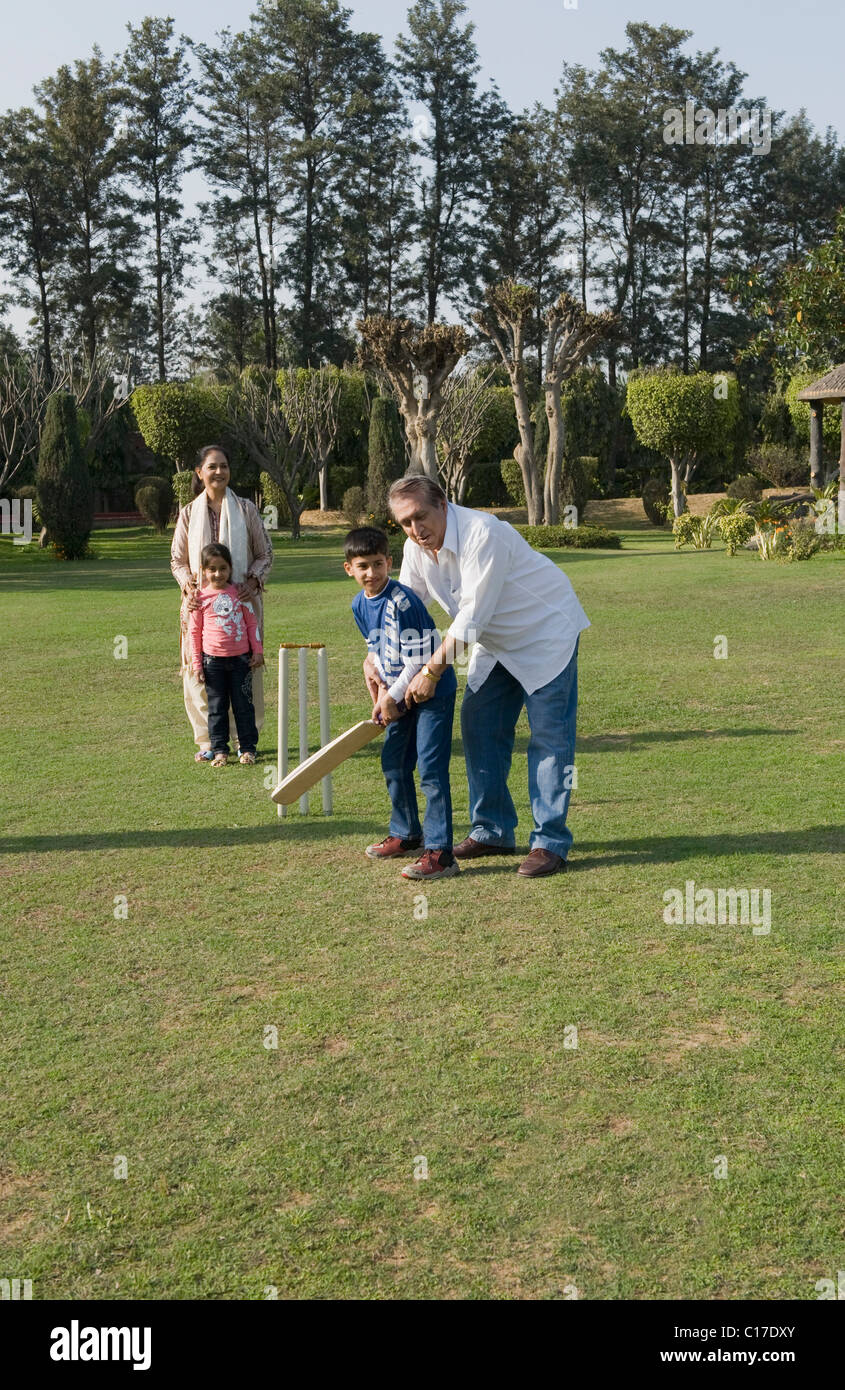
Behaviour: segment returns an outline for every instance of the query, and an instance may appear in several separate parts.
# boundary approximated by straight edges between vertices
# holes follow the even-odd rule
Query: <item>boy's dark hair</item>
[[[227,546],[218,542],[212,542],[204,547],[201,553],[201,568],[204,570],[212,558],[222,558],[228,565],[231,573],[233,567],[233,563],[231,553]]]
[[[365,526],[352,529],[345,538],[344,551],[346,561],[375,554],[391,556],[389,539],[385,532],[375,527]]]

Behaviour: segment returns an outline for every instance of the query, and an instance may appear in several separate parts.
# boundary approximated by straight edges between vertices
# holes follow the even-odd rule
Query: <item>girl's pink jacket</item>
[[[237,587],[232,584],[221,590],[206,588],[199,590],[200,607],[189,613],[189,635],[194,669],[197,674],[202,673],[202,655],[217,656],[234,656],[248,653],[263,654],[263,646],[254,611],[248,601],[242,602],[238,597]]]

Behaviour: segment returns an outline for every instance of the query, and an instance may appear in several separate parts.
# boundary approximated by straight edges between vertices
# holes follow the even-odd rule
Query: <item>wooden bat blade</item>
[[[294,803],[303,794],[353,754],[384,733],[385,728],[367,719],[356,724],[302,762],[271,792],[271,800],[277,804],[288,805]]]

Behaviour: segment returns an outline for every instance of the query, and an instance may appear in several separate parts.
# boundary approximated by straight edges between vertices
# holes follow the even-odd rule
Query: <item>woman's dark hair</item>
[[[231,469],[231,462],[227,451],[221,444],[211,444],[203,447],[199,452],[194,468],[191,489],[192,498],[196,498],[205,490],[196,470],[201,467],[208,455],[212,452],[220,452]]]
[[[230,571],[230,578],[233,567],[232,555],[228,547],[222,543],[216,542],[212,542],[203,548],[200,561],[203,572],[212,558],[221,558],[228,564]]]

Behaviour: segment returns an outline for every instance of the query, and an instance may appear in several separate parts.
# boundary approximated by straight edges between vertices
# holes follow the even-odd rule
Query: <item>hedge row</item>
[[[514,528],[535,548],[540,549],[575,548],[597,548],[620,549],[622,544],[621,536],[602,526],[585,524],[573,528],[557,525],[519,525]]]

